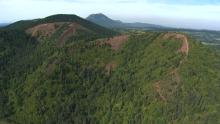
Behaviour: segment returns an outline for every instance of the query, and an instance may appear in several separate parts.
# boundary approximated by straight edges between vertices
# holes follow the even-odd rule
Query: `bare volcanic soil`
[[[65,41],[69,38],[75,35],[77,30],[82,30],[89,31],[89,30],[82,26],[76,23],[72,23],[68,25],[68,27],[63,33],[60,37],[59,40],[59,44],[60,46],[64,45]]]
[[[110,75],[110,74],[117,66],[117,62],[116,61],[112,61],[106,65],[105,69],[108,75]]]
[[[98,45],[100,45],[107,44],[111,46],[111,49],[116,51],[120,49],[123,43],[125,43],[128,39],[129,35],[121,35],[119,36],[114,36],[113,38],[107,39],[98,39],[97,41]]]
[[[76,23],[66,22],[53,22],[55,23],[50,23],[42,24],[35,26],[26,30],[27,33],[33,35],[31,36],[36,37],[40,39],[43,38],[49,38],[64,25],[65,25],[68,27],[63,31],[62,32],[58,39],[58,44],[61,46],[65,44],[65,40],[66,41],[71,37],[76,35],[77,30],[83,30],[89,32],[90,32],[90,30]]]
[[[33,27],[26,30],[27,33],[32,35],[34,37],[50,37],[56,30],[57,29],[62,25],[64,24],[64,22],[61,22],[57,23],[51,23],[41,24]]]
[[[179,65],[178,67],[175,68],[168,74],[172,80],[163,79],[159,81],[154,84],[155,91],[159,94],[160,99],[166,102],[167,102],[169,94],[176,90],[179,86],[181,82],[181,78],[178,71],[179,66],[180,66],[182,65],[183,61],[187,56],[185,56],[181,61],[180,59]],[[165,39],[174,39],[178,40],[182,42],[182,46],[181,47],[178,51],[181,53],[188,55],[189,49],[189,45],[187,36],[183,34],[173,33],[167,33],[162,37]],[[161,85],[164,84],[166,85]],[[170,84],[171,82],[171,86]]]
[[[119,36],[116,36],[112,38],[107,41],[106,42],[106,43],[111,45],[111,47],[113,50],[117,50],[120,49],[122,44],[128,40],[128,35],[123,35]]]

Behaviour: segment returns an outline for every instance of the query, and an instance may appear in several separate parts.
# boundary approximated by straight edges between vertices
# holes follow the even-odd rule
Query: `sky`
[[[98,13],[102,13],[108,16],[113,19],[118,20],[125,22],[141,22],[146,23],[157,24],[167,26],[180,28],[203,29],[220,30],[220,0],[0,0],[0,23],[4,23],[13,22],[20,20],[40,18],[55,14],[75,14],[81,17],[86,18],[89,14]]]

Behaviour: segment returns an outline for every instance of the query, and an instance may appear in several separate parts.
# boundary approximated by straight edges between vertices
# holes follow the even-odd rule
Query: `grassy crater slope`
[[[182,35],[174,34],[168,36],[164,33],[144,33],[142,34],[130,34],[128,39],[123,37],[124,42],[116,49],[110,42],[120,38],[106,39],[102,39],[91,41],[71,42],[60,47],[57,46],[56,43],[51,41],[38,43],[32,51],[20,57],[16,58],[16,62],[9,60],[3,65],[10,71],[1,70],[0,74],[4,76],[7,82],[6,87],[4,80],[0,80],[1,87],[5,87],[0,91],[1,99],[5,99],[0,101],[0,117],[5,120],[9,120],[14,123],[31,124],[79,124],[83,123],[118,124],[145,123],[160,124],[216,124],[220,123],[220,96],[218,95],[220,91],[220,57],[217,52],[186,36],[189,49],[186,55],[185,51],[184,53]]]

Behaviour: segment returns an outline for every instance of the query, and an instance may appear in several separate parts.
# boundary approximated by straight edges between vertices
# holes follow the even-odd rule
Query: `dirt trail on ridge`
[[[173,81],[177,83],[174,86],[173,84],[172,90],[174,90],[178,88],[181,82],[181,77],[178,71],[178,68],[182,65],[184,61],[187,57],[189,53],[189,45],[187,36],[183,34],[173,33],[167,33],[162,37],[165,39],[174,39],[182,41],[182,45],[181,48],[179,48],[178,52],[182,53],[186,55],[183,59],[179,61],[179,63],[178,67],[174,68],[169,74],[168,72],[168,75],[173,77]],[[166,93],[163,93],[162,89],[168,90],[164,87],[163,87],[161,83],[165,80],[167,79],[163,79],[159,81],[157,81],[154,85],[154,87],[156,91],[160,97],[160,99],[166,103],[168,100]]]
[[[167,39],[171,38],[175,39],[180,40],[182,41],[182,45],[180,49],[179,48],[179,52],[184,53],[187,55],[188,55],[189,51],[189,45],[187,36],[183,34],[173,33],[168,33],[164,35],[164,38]]]

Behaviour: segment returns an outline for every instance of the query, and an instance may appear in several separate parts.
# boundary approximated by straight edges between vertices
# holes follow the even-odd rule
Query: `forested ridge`
[[[171,37],[165,37],[171,33],[165,32],[148,32],[144,33],[134,32],[123,35],[95,25],[87,21],[65,20],[65,15],[49,17],[42,21],[32,24],[19,22],[19,25],[15,24],[0,30],[0,120],[14,124],[123,124],[187,124],[216,124],[220,123],[220,98],[219,94],[220,90],[220,54],[210,47],[203,45],[198,41],[184,34],[172,33]],[[60,35],[64,34],[71,27],[74,22],[74,33],[70,33],[61,46],[60,44]],[[188,48],[187,55],[181,48],[183,44],[182,36],[187,37]],[[41,24],[46,24],[54,31],[45,33]],[[26,31],[36,26],[39,26],[33,31],[38,31],[37,35]],[[51,28],[51,23],[55,23]],[[105,31],[97,31],[101,29]],[[54,21],[47,21],[51,19]],[[123,37],[115,35],[122,35]]]

